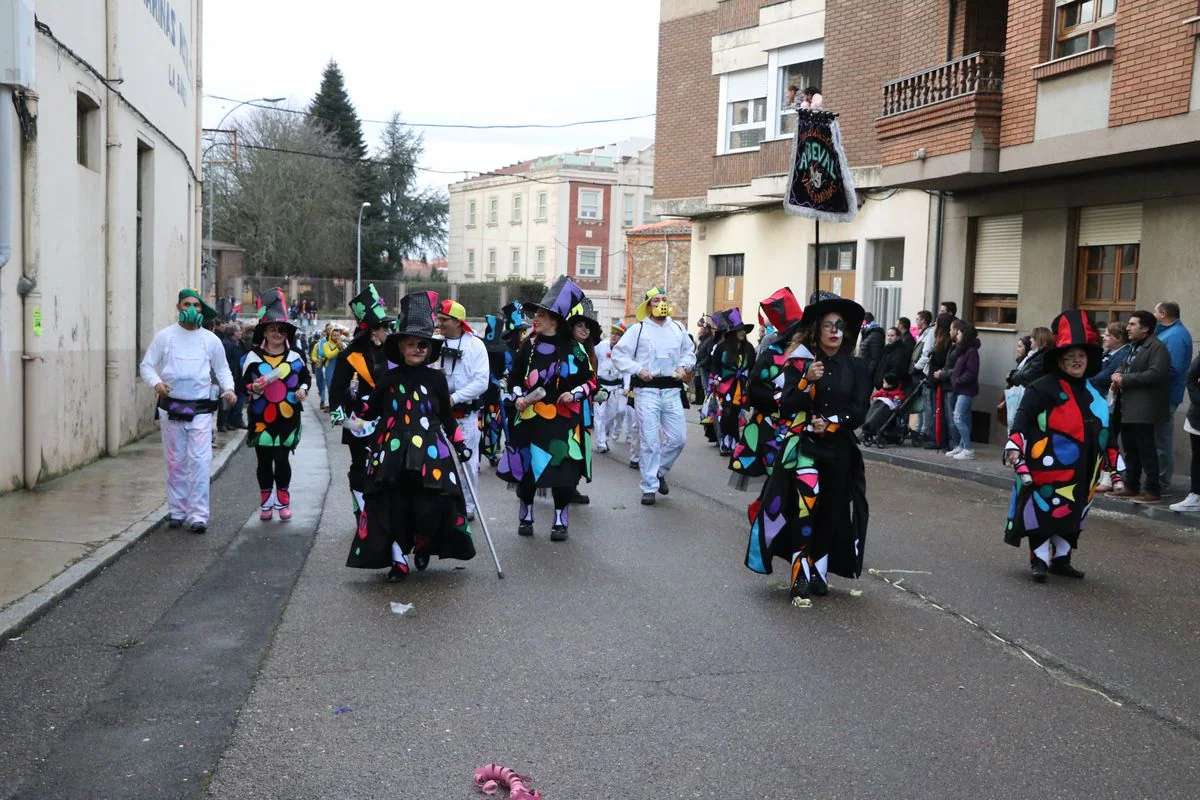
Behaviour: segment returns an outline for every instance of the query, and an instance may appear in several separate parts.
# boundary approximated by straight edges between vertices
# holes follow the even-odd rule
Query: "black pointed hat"
[[[390,325],[396,320],[388,315],[386,307],[373,283],[368,285],[350,301],[349,306],[355,318],[359,322],[358,334],[362,333],[377,325]]]
[[[572,310],[584,297],[583,291],[565,275],[560,275],[550,287],[546,295],[540,303],[526,303],[524,307],[526,315],[532,315],[539,307],[565,321],[570,315]]]
[[[1081,347],[1087,352],[1088,364],[1084,377],[1092,377],[1100,371],[1102,364],[1102,349],[1099,344],[1099,336],[1091,320],[1080,310],[1068,310],[1057,316],[1050,326],[1055,338],[1053,347],[1048,349],[1045,356],[1046,369],[1058,371],[1058,359],[1064,351],[1072,347]]]
[[[294,342],[297,330],[294,324],[289,321],[287,301],[282,288],[277,287],[259,296],[258,301],[258,317],[259,321],[254,330],[252,340],[256,346],[263,341],[267,325],[274,324],[284,328],[286,337],[289,342]]]
[[[405,337],[417,337],[431,342],[426,364],[436,361],[440,354],[442,343],[440,339],[435,338],[436,324],[435,310],[438,304],[438,294],[431,291],[411,293],[400,300],[398,318],[394,327],[394,331],[386,340],[384,346],[385,356],[394,364],[401,365],[405,363],[399,344]]]
[[[723,334],[735,332],[738,330],[743,330],[748,334],[756,327],[752,324],[744,323],[741,314],[740,309],[735,307],[714,314],[714,319],[717,331]]]
[[[582,321],[586,324],[589,330],[589,340],[593,346],[599,344],[602,338],[602,331],[599,321],[597,320],[593,302],[585,297],[573,307],[567,320],[568,326],[573,328],[575,324]]]
[[[514,300],[503,307],[501,311],[503,326],[500,336],[506,337],[513,333],[527,330],[530,326],[525,317],[524,306],[520,301]]]
[[[813,292],[800,320],[792,329],[802,327],[806,328],[818,326],[825,314],[836,313],[842,317],[845,324],[844,339],[841,351],[854,351],[865,315],[865,308],[853,301],[824,290]],[[784,335],[790,335],[794,330]]]

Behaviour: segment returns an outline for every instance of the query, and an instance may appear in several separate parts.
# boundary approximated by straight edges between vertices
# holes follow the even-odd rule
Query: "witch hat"
[[[520,301],[515,300],[505,305],[501,310],[503,328],[500,334],[504,338],[512,333],[526,330],[531,326],[525,317],[524,306]]]
[[[819,290],[812,293],[809,303],[805,308],[800,322],[792,326],[793,328],[802,327],[808,328],[818,326],[825,315],[836,312],[842,317],[845,327],[842,351],[852,353],[857,343],[858,336],[866,313],[864,307],[853,301],[824,290]],[[785,332],[785,338],[790,338],[795,331]]]
[[[597,319],[592,301],[585,296],[571,311],[567,320],[568,326],[573,328],[575,324],[582,321],[586,324],[589,330],[589,340],[593,346],[598,345],[602,337],[602,329]]]
[[[747,334],[754,330],[755,325],[744,323],[739,308],[734,307],[719,313],[717,317],[717,324],[718,330],[722,333],[731,333],[743,329]]]
[[[1102,349],[1099,344],[1099,337],[1091,320],[1080,310],[1075,309],[1063,312],[1055,318],[1050,327],[1054,334],[1054,345],[1046,351],[1045,360],[1046,368],[1056,370],[1059,358],[1063,352],[1072,347],[1081,347],[1087,352],[1088,364],[1084,377],[1092,377],[1100,371],[1102,364]]]
[[[294,342],[296,335],[296,326],[289,321],[287,301],[282,288],[277,287],[263,294],[258,300],[258,322],[253,333],[252,340],[255,345],[259,345],[263,341],[267,326],[271,324],[277,325],[284,329],[286,338],[290,342]]]
[[[388,315],[386,307],[373,283],[368,285],[350,301],[349,306],[355,318],[359,324],[357,332],[359,335],[377,325],[391,325],[396,320]]]
[[[584,299],[584,293],[574,282],[564,275],[560,275],[550,287],[544,298],[540,303],[525,303],[524,310],[526,315],[530,316],[539,308],[551,313],[564,321],[570,316],[572,309]]]
[[[401,299],[397,320],[392,333],[384,342],[384,352],[390,362],[402,366],[405,362],[399,343],[406,337],[415,337],[427,340],[431,343],[425,364],[434,363],[440,356],[442,340],[435,338],[436,325],[435,310],[438,306],[438,294],[430,291],[410,293]]]
[[[789,286],[780,289],[760,303],[759,316],[759,323],[765,328],[769,326],[779,331],[785,330],[802,318],[803,310]]]

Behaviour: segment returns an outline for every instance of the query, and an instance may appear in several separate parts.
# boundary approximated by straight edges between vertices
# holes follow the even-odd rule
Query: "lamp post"
[[[208,241],[208,263],[210,269],[215,269],[213,250],[215,197],[214,197],[211,185],[209,189],[208,226],[209,230]],[[237,110],[244,105],[257,102],[278,103],[287,98],[281,97],[274,97],[270,98],[258,98],[239,102],[225,113],[216,126],[215,130],[220,130],[225,121]],[[205,161],[204,166],[206,185],[211,175],[211,169],[210,162]],[[201,286],[202,291],[206,288]]]
[[[355,287],[356,295],[361,292],[361,269],[362,247],[362,219],[364,210],[372,205],[369,201],[365,201],[361,204],[358,216],[357,231],[357,248],[356,271],[356,283]]]

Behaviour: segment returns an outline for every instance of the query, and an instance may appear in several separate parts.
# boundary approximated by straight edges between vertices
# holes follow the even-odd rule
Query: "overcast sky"
[[[322,70],[331,57],[340,65],[372,151],[376,148],[382,126],[366,120],[386,120],[396,111],[408,122],[479,124],[557,123],[652,114],[656,106],[658,0],[607,0],[601,4],[572,0],[444,0],[432,2],[413,0],[287,0],[208,0],[204,7],[203,92],[238,99],[285,96],[294,107],[305,108],[319,87]],[[425,154],[422,166],[444,170],[491,170],[526,158],[609,143],[634,136],[654,137],[654,119],[553,130],[485,131],[425,129]],[[213,127],[234,103],[205,98],[204,126]],[[462,176],[424,174],[428,184],[444,186]],[[244,106],[232,119],[251,111]]]

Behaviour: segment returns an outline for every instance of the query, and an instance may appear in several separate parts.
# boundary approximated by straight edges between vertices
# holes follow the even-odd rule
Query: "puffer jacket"
[[[980,349],[982,344],[979,339],[975,339],[965,347],[956,349],[959,353],[954,363],[951,380],[951,390],[955,395],[977,396],[979,392]]]

